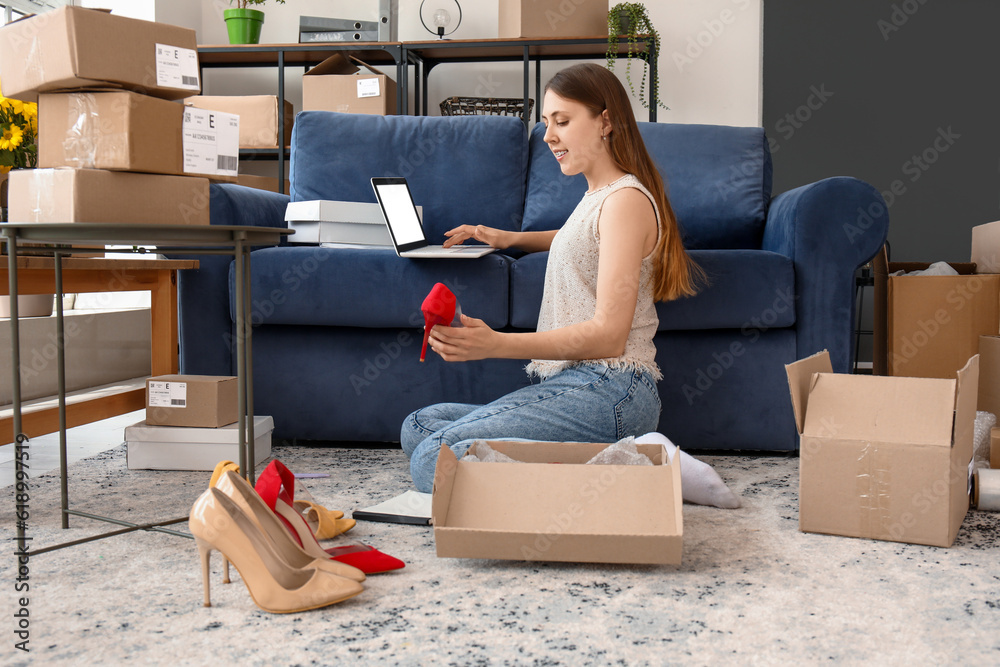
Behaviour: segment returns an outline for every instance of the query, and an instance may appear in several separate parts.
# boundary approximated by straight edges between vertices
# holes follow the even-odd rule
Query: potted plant
[[[643,40],[653,42],[657,56],[660,52],[660,38],[648,15],[647,10],[643,4],[634,2],[625,2],[614,5],[608,12],[608,40],[607,63],[608,69],[613,71],[618,55],[619,40],[621,36],[626,36],[628,45],[626,71],[626,76],[631,94],[636,95],[631,75],[631,58],[638,57],[643,59],[643,75],[639,88],[638,99],[644,108],[650,108],[646,93],[646,83],[649,51],[639,51],[637,46],[641,35]],[[668,109],[659,96],[658,75],[654,72],[650,78],[650,90],[655,91],[658,105],[664,109]]]
[[[37,161],[37,104],[7,98],[0,95],[0,220],[7,221],[7,212],[8,174],[13,169],[35,168]],[[18,297],[19,315],[23,317],[34,316],[49,316],[53,311],[53,295],[22,295]],[[10,304],[8,295],[0,298],[0,317],[9,317]]]
[[[230,0],[230,4],[236,3],[237,8],[228,9],[224,10],[223,15],[226,22],[230,44],[258,44],[265,15],[262,11],[250,8],[251,5],[264,5],[267,0]],[[273,0],[280,4],[284,4],[285,0]]]

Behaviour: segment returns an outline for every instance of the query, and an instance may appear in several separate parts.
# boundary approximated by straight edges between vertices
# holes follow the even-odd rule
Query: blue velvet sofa
[[[695,297],[659,305],[658,362],[665,378],[658,384],[663,406],[659,429],[685,449],[795,450],[797,440],[783,365],[828,348],[836,372],[848,372],[852,354],[855,271],[884,244],[889,223],[884,202],[875,188],[854,178],[833,177],[771,197],[771,158],[763,129],[642,122],[642,136],[664,175],[689,253],[709,275],[710,284]],[[391,249],[338,249],[288,244],[252,252],[253,345],[256,413],[273,415],[277,437],[304,440],[395,442],[404,416],[420,406],[445,401],[484,403],[529,382],[520,359],[448,364],[429,351],[426,363],[418,362],[422,330],[421,301],[435,282],[443,282],[457,294],[464,312],[504,331],[533,331],[540,305],[547,254],[496,253],[474,260],[415,260],[398,258]],[[311,112],[299,113],[293,131],[290,168],[291,200],[324,199],[375,202],[368,178],[393,174],[407,177],[431,243],[442,243],[444,231],[463,223],[480,223],[504,229],[539,230],[559,228],[587,187],[582,176],[564,177],[544,142],[541,124],[528,131],[518,119],[499,117],[387,117]],[[182,272],[178,283],[182,373],[235,374],[232,268],[225,258],[202,257],[199,270]],[[211,186],[211,224],[281,226],[288,196],[226,184]]]

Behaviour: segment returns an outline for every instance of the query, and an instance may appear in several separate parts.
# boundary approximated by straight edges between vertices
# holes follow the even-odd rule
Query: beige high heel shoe
[[[364,589],[360,583],[323,570],[294,568],[283,561],[255,523],[241,511],[237,505],[218,489],[209,488],[196,501],[191,511],[189,526],[198,546],[202,570],[205,597],[204,606],[211,607],[209,570],[211,550],[217,550],[233,562],[240,574],[255,604],[265,611],[276,613],[293,613],[327,606],[355,596]]]
[[[306,553],[291,537],[278,519],[247,481],[231,470],[222,471],[214,486],[229,498],[251,519],[255,522],[283,560],[293,567],[301,569],[310,568],[321,569],[360,582],[365,581],[365,574],[360,570],[347,564],[332,560],[330,554],[323,552],[322,556]],[[224,561],[225,583],[229,583],[228,561]]]

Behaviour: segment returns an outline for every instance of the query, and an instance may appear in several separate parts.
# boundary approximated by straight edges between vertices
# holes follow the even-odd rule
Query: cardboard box
[[[117,170],[175,175],[202,175],[217,180],[237,182],[239,119],[232,115],[206,111],[193,113],[180,104],[125,91],[111,92],[51,93],[39,95],[39,168],[64,167]]]
[[[498,38],[541,37],[581,37],[608,36],[608,4],[585,0],[499,0],[499,21]]]
[[[285,218],[289,229],[295,230],[292,243],[344,243],[392,247],[392,241],[380,206],[375,203],[335,201],[327,200],[309,200],[307,201],[289,202],[286,208]],[[418,215],[422,219],[422,207],[417,207]]]
[[[185,105],[203,109],[235,114],[240,116],[239,148],[279,148],[279,132],[278,97],[271,95],[257,95],[255,96],[193,96],[184,100]],[[294,109],[291,103],[285,99],[284,106],[284,138],[280,146],[285,147],[290,145],[292,131],[294,120]]]
[[[979,340],[980,369],[978,395],[978,410],[991,413],[1000,419],[1000,336],[981,336]]]
[[[303,110],[324,110],[346,113],[392,115],[396,113],[396,84],[393,79],[353,57],[349,60],[343,54],[337,53],[305,73],[302,78],[303,100]],[[358,65],[369,71],[363,73]]]
[[[2,79],[2,91],[5,96],[26,101],[35,101],[39,92],[91,88],[122,88],[165,99],[179,99],[200,92],[196,31],[190,29],[113,15],[105,11],[68,6],[14,22],[0,29],[0,63],[5,63]]]
[[[1000,250],[1000,221],[972,228],[972,263],[948,263],[961,275],[953,276],[890,276],[895,271],[912,271],[928,268],[928,263],[886,262],[884,256],[875,263],[874,373],[915,377],[951,378],[978,349],[980,335],[996,335],[1000,330],[1000,268],[995,254]]]
[[[79,222],[137,224],[176,224],[209,225],[209,181],[204,178],[85,169],[62,169],[14,170],[10,174],[9,219],[18,222]]]
[[[216,428],[238,422],[238,386],[236,377],[226,376],[179,375],[162,375],[147,379],[146,424],[158,426],[175,426]]]
[[[442,446],[437,463],[432,503],[435,542],[438,557],[610,563],[680,564],[682,555],[683,522],[679,457],[671,462],[663,445],[637,445],[638,451],[650,457],[654,466],[584,465],[608,444],[492,441],[488,444],[494,449],[516,459],[518,463],[484,463],[458,460],[448,446]],[[476,444],[468,452],[476,453]]]
[[[239,439],[237,423],[219,428],[205,428],[154,426],[144,421],[125,428],[127,463],[128,469],[178,470],[212,471],[219,461],[228,460],[239,461]],[[254,454],[255,464],[261,463],[270,456],[272,442],[273,420],[271,416],[255,416],[254,421]]]
[[[979,358],[974,355],[953,380],[833,374],[827,350],[786,366],[800,442],[799,522],[801,531],[950,547],[969,507]]]
[[[240,185],[275,192],[279,192],[279,182],[277,178],[271,177],[248,174],[238,174],[236,182]],[[288,179],[285,180],[283,193],[288,194],[290,191],[290,183]]]

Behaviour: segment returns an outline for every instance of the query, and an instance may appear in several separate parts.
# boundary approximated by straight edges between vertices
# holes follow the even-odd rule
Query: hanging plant
[[[655,55],[660,53],[660,40],[659,33],[652,24],[645,6],[640,3],[627,2],[617,4],[608,11],[608,37],[607,68],[612,71],[618,57],[619,39],[621,35],[626,35],[628,48],[627,52],[626,77],[632,95],[636,95],[635,87],[631,76],[631,62],[633,57],[641,58],[643,62],[643,73],[637,96],[644,109],[650,108],[646,93],[646,86],[649,51],[639,49],[638,44],[642,35],[644,41],[653,41]],[[658,74],[654,71],[650,77],[650,90],[655,92],[658,105],[664,109],[670,109],[662,101],[659,95]]]

